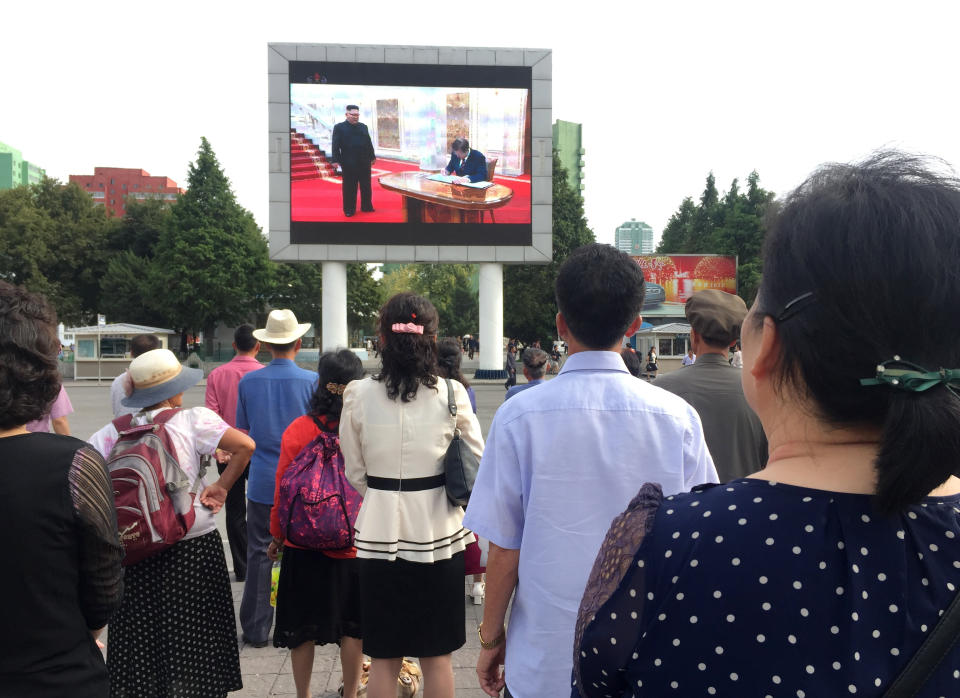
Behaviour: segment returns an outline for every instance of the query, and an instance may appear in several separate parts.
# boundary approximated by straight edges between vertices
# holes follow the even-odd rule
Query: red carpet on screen
[[[397,193],[384,190],[378,183],[378,177],[389,173],[418,170],[418,166],[408,163],[378,158],[374,164],[371,181],[374,213],[361,213],[358,196],[356,214],[348,219],[343,215],[341,185],[341,179],[325,170],[322,179],[319,174],[312,178],[294,179],[291,183],[291,220],[301,222],[350,222],[379,223],[402,222],[402,197]],[[495,175],[493,181],[513,189],[514,195],[509,204],[494,210],[496,223],[531,223],[530,194],[530,178],[527,174],[516,177]]]

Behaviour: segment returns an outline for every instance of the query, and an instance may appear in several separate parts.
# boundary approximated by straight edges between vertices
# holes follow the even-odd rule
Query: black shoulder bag
[[[912,698],[916,696],[960,638],[960,595],[958,593],[933,630],[894,682],[884,694],[884,698]]]
[[[476,478],[479,466],[479,462],[476,456],[466,443],[460,438],[461,432],[456,425],[457,409],[451,379],[445,378],[448,392],[448,408],[451,415],[454,419],[454,431],[452,440],[449,445],[444,458],[445,488],[448,499],[455,505],[466,506],[469,500]]]

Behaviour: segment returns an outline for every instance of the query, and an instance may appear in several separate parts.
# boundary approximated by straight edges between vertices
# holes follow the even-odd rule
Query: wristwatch
[[[505,641],[505,627],[502,629],[500,634],[493,640],[488,642],[484,640],[481,632],[482,628],[482,622],[478,627],[478,635],[481,647],[484,649],[492,649],[500,645]]]

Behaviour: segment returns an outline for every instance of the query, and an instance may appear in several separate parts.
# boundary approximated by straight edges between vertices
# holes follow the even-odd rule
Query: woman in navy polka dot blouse
[[[767,467],[751,477],[664,498],[658,485],[646,484],[625,512],[614,521],[595,564],[580,608],[574,652],[573,696],[882,696],[932,630],[960,588],[960,459],[960,373],[949,370],[960,365],[960,282],[960,187],[954,179],[931,172],[921,160],[897,153],[880,153],[858,166],[832,165],[822,168],[785,199],[767,236],[762,287],[742,329],[744,394],[762,421],[771,448]],[[960,644],[949,651],[918,696],[960,696]]]

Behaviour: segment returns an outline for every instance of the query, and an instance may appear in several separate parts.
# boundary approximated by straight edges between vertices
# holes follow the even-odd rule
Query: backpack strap
[[[131,426],[133,417],[133,414],[126,414],[111,421],[118,433],[128,430]]]
[[[960,593],[958,593],[933,630],[894,682],[884,694],[884,698],[911,698],[917,695],[937,669],[939,665],[960,639]]]

